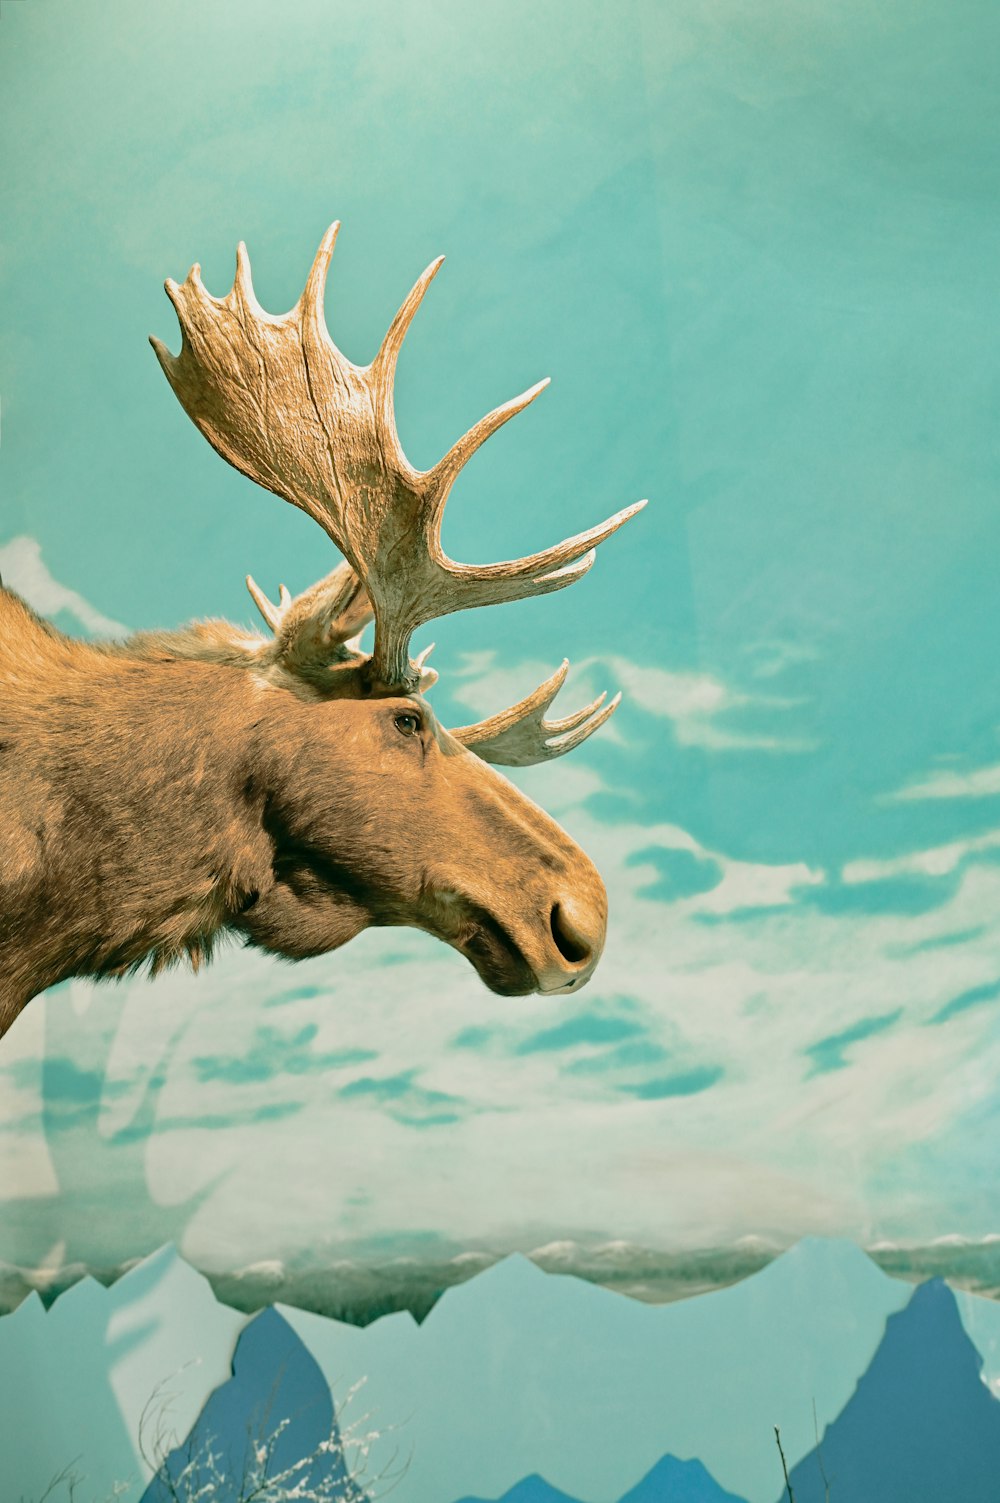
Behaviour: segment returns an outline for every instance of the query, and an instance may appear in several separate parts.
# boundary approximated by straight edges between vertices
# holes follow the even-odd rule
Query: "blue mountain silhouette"
[[[667,1454],[635,1487],[623,1496],[619,1503],[745,1503],[739,1498],[722,1488],[698,1460],[682,1461]]]
[[[662,1458],[638,1484],[620,1499],[618,1503],[746,1503],[718,1485],[699,1461],[679,1461],[668,1454]],[[569,1495],[553,1487],[540,1476],[535,1474],[521,1480],[495,1503],[580,1503]],[[488,1503],[485,1499],[465,1498],[460,1503]]]
[[[339,1444],[319,1453],[320,1444],[330,1438],[339,1439],[330,1390],[317,1364],[282,1316],[269,1307],[247,1324],[235,1349],[231,1378],[211,1394],[189,1435],[165,1459],[165,1471],[174,1483],[187,1466],[184,1495],[196,1495],[221,1473],[226,1481],[210,1492],[214,1503],[235,1503],[243,1494],[240,1486],[251,1464],[254,1450],[276,1435],[265,1469],[270,1478],[305,1458],[313,1458],[295,1479],[328,1499],[352,1503],[367,1503],[366,1496],[348,1475]],[[170,1503],[177,1496],[163,1476],[153,1478],[142,1497],[142,1503]],[[221,1459],[215,1468],[207,1459],[210,1447]]]
[[[567,1494],[553,1487],[540,1476],[535,1473],[521,1480],[495,1503],[579,1503]],[[489,1500],[470,1498],[461,1499],[459,1503],[489,1503]]]
[[[963,1328],[954,1295],[943,1281],[935,1279],[918,1287],[905,1309],[889,1318],[883,1340],[846,1407],[827,1430],[821,1444],[821,1459],[815,1449],[793,1468],[791,1477],[796,1503],[825,1503],[824,1469],[828,1480],[831,1503],[970,1503],[996,1503],[1000,1495],[1000,1406],[980,1378],[983,1361]]]

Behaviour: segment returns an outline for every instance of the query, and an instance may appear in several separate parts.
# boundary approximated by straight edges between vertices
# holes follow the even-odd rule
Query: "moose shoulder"
[[[406,299],[370,367],[355,367],[331,343],[322,312],[323,285],[338,226],[325,236],[299,304],[277,319],[256,304],[242,245],[233,290],[221,301],[205,292],[196,266],[182,286],[166,283],[184,334],[178,357],[153,344],[181,404],[217,450],[241,471],[315,517],[347,560],[297,598],[282,589],[277,606],[247,579],[270,636],[214,620],[112,644],[79,643],[42,621],[11,589],[0,592],[0,1034],[33,996],[64,978],[118,976],[147,962],[153,971],[185,958],[197,967],[224,932],[292,960],[333,950],[370,925],[412,925],[460,949],[491,989],[502,994],[575,991],[592,975],[604,942],[607,898],[595,867],[558,826],[489,764],[528,764],[562,755],[599,727],[616,706],[599,700],[562,720],[544,718],[566,675],[566,664],[524,701],[476,725],[446,731],[422,696],[437,676],[408,651],[415,628],[448,612],[550,592],[578,579],[593,563],[593,548],[639,509],[635,505],[596,528],[526,559],[485,566],[456,565],[439,545],[442,508],[459,469],[486,437],[535,397],[541,385],[483,418],[430,472],[413,471],[398,444],[392,406],[394,366],[408,325],[440,262],[432,263]],[[375,618],[374,652],[362,653],[359,634]]]

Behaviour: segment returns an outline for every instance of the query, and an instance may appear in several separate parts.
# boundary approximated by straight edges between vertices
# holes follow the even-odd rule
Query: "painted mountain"
[[[790,1476],[797,1503],[824,1503],[828,1478],[831,1498],[856,1503],[984,1503],[996,1503],[1000,1495],[1000,1405],[981,1380],[982,1360],[962,1325],[954,1295],[941,1280],[933,1280],[918,1287],[906,1308],[889,1319],[884,1339],[846,1408],[827,1430],[819,1449],[800,1461]]]
[[[719,1486],[698,1461],[681,1461],[667,1455],[635,1486],[618,1503],[746,1503]],[[543,1478],[534,1475],[524,1479],[495,1503],[583,1503],[549,1485]],[[494,1503],[491,1499],[466,1498],[460,1503]]]
[[[365,1475],[379,1482],[393,1463],[407,1469],[392,1488],[393,1503],[447,1503],[459,1499],[596,1503],[659,1503],[660,1498],[775,1503],[782,1481],[772,1426],[779,1422],[800,1503],[817,1500],[813,1399],[828,1472],[850,1477],[852,1492],[837,1487],[833,1503],[866,1497],[846,1458],[856,1453],[879,1483],[879,1503],[896,1498],[876,1464],[879,1446],[928,1446],[938,1459],[920,1461],[922,1477],[955,1476],[957,1460],[1000,1474],[992,1448],[997,1406],[979,1375],[1000,1376],[1000,1305],[982,1297],[914,1287],[884,1275],[851,1243],[806,1241],[739,1285],[663,1306],[645,1304],[513,1257],[444,1294],[421,1326],[407,1315],[389,1315],[363,1329],[285,1308],[252,1321],[215,1301],[207,1281],[166,1248],[106,1288],[86,1279],[61,1296],[47,1313],[36,1294],[0,1321],[0,1500],[38,1500],[55,1474],[70,1462],[84,1483],[77,1496],[104,1499],[116,1482],[130,1482],[124,1503],[139,1503],[151,1477],[139,1453],[142,1410],[165,1405],[172,1434],[196,1450],[213,1429],[248,1425],[269,1382],[273,1411],[315,1409],[315,1432],[297,1428],[295,1446],[306,1456],[316,1436],[355,1383],[365,1381],[340,1421],[379,1431]],[[978,1471],[963,1477],[962,1503],[978,1503]],[[959,1496],[945,1487],[936,1503]]]
[[[268,1308],[252,1320],[241,1335],[234,1355],[232,1377],[212,1394],[189,1435],[163,1457],[161,1469],[143,1494],[142,1503],[177,1503],[177,1498],[211,1498],[214,1503],[237,1503],[254,1496],[309,1499],[311,1503],[366,1503],[366,1496],[349,1478],[330,1391],[319,1367],[279,1313]]]
[[[698,1458],[723,1489],[751,1503],[772,1503],[782,1479],[772,1426],[778,1421],[791,1466],[815,1445],[813,1400],[822,1431],[845,1407],[883,1338],[887,1318],[907,1304],[914,1287],[885,1276],[853,1243],[807,1239],[755,1275],[730,1288],[663,1306],[644,1305],[570,1277],[546,1274],[516,1255],[446,1293],[420,1327],[406,1314],[391,1315],[361,1329],[289,1309],[282,1309],[331,1382],[365,1379],[364,1406],[376,1423],[391,1426],[392,1444],[410,1464],[393,1492],[393,1503],[441,1503],[466,1497],[499,1498],[534,1473],[568,1496],[592,1503],[616,1503],[666,1455]]]
[[[148,1476],[140,1455],[139,1432],[143,1411],[150,1401],[169,1406],[172,1427],[183,1436],[195,1422],[210,1392],[229,1377],[233,1350],[246,1317],[217,1302],[206,1279],[168,1246],[144,1261],[108,1289],[88,1278],[73,1286],[47,1312],[36,1293],[0,1321],[0,1499],[39,1499],[55,1476],[70,1463],[83,1484],[78,1496],[103,1498],[115,1483],[131,1483],[121,1503],[138,1500]]]

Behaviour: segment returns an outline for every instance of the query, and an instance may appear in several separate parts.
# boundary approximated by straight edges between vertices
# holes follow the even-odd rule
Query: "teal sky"
[[[510,703],[569,654],[575,666],[565,703],[620,685],[627,699],[612,728],[569,760],[520,780],[598,860],[612,895],[612,933],[599,977],[574,1003],[492,999],[458,957],[416,934],[368,934],[341,953],[293,970],[233,951],[203,977],[64,988],[31,1006],[0,1049],[0,1258],[136,1253],[174,1235],[191,1254],[237,1260],[347,1239],[587,1234],[689,1244],[756,1232],[912,1236],[999,1229],[1000,1041],[1000,337],[1000,11],[984,3],[662,1],[342,4],[23,0],[0,13],[0,123],[6,148],[0,244],[0,571],[67,630],[99,634],[220,614],[250,620],[242,576],[301,589],[332,565],[330,545],[309,520],[225,467],[179,410],[145,339],[179,340],[161,282],[198,260],[214,294],[229,289],[237,240],[248,242],[259,301],[277,313],[294,303],[325,225],[343,220],[326,300],[332,337],[363,364],[419,271],[442,250],[449,257],[406,342],[396,393],[400,433],[412,462],[427,467],[483,412],[549,374],[552,389],[491,441],[455,487],[443,534],[453,557],[480,562],[534,551],[646,495],[651,501],[572,591],[435,623],[438,714],[454,724]],[[124,1182],[133,1190],[115,1230],[94,1215]]]

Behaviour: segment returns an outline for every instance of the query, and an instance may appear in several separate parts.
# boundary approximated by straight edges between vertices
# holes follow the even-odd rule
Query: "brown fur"
[[[185,958],[197,966],[226,932],[290,959],[336,949],[369,924],[408,924],[429,930],[465,953],[491,988],[504,992],[563,989],[588,979],[604,941],[604,886],[586,857],[543,812],[441,728],[419,696],[367,697],[358,655],[350,652],[310,683],[268,660],[266,640],[219,622],[133,638],[121,645],[92,645],[70,639],[36,616],[16,594],[0,590],[0,1035],[33,995],[72,976],[115,977],[146,964],[154,971]],[[418,734],[401,733],[396,719],[415,710],[422,722]]]

